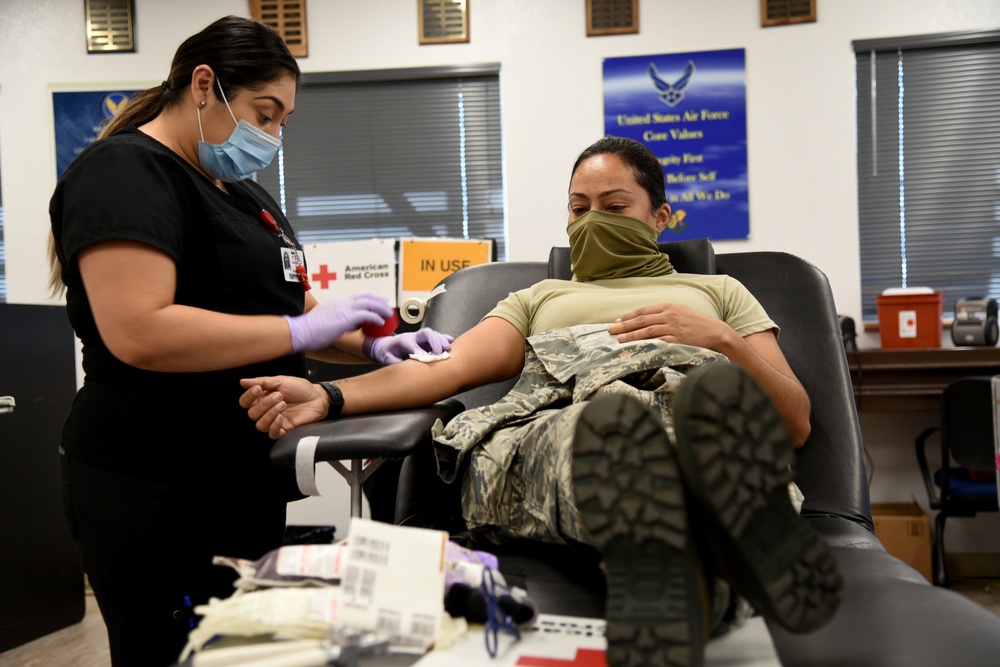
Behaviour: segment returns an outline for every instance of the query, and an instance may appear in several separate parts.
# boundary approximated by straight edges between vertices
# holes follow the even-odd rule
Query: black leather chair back
[[[456,337],[474,326],[502,300],[512,292],[529,287],[547,277],[547,268],[544,262],[504,262],[479,265],[465,268],[449,276],[442,281],[445,291],[427,300],[422,325]],[[472,389],[455,396],[467,409],[491,404],[503,397],[515,384],[516,378]]]
[[[942,438],[945,448],[959,466],[974,470],[987,471],[995,469],[996,459],[994,440],[992,378],[988,376],[977,376],[955,380],[946,387],[942,395],[941,422]]]
[[[718,271],[735,277],[756,296],[770,316],[781,328],[779,344],[790,365],[810,396],[812,407],[810,437],[796,458],[796,480],[805,495],[803,514],[844,516],[873,530],[861,432],[834,299],[826,275],[816,267],[793,255],[776,252],[749,252],[718,254]]]

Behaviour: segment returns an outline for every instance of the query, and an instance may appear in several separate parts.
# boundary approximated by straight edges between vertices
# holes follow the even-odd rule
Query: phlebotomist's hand
[[[336,299],[319,305],[300,316],[284,316],[290,328],[293,347],[296,352],[321,350],[328,347],[346,333],[357,329],[366,322],[381,325],[393,314],[393,309],[385,299],[377,295],[369,293],[362,293],[348,297]]]
[[[428,328],[422,328],[417,331],[379,338],[372,339],[370,344],[366,341],[368,356],[375,361],[383,365],[397,363],[406,359],[412,354],[426,352],[437,355],[450,350],[453,337]]]

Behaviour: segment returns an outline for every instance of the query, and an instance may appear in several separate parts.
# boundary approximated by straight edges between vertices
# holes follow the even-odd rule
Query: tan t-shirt
[[[644,306],[662,303],[685,304],[700,313],[724,321],[743,337],[778,327],[768,316],[757,300],[738,280],[726,275],[713,275],[673,273],[663,276],[609,279],[583,282],[550,279],[539,282],[529,288],[512,293],[485,317],[499,317],[511,323],[525,338],[540,333],[573,325],[611,323],[624,314]]]

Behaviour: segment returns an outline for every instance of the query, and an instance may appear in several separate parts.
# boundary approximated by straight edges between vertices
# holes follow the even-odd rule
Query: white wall
[[[308,3],[309,57],[299,61],[305,72],[500,62],[510,260],[544,259],[550,246],[564,243],[565,198],[569,169],[578,152],[603,133],[602,58],[736,48],[746,48],[751,239],[718,243],[718,250],[782,250],[798,254],[823,269],[829,277],[841,312],[860,318],[860,297],[855,138],[853,39],[997,28],[1000,24],[1000,1],[987,0],[829,0],[819,3],[818,23],[761,29],[757,0],[670,2],[643,0],[640,4],[641,34],[586,38],[583,0],[471,0],[471,43],[462,45],[418,46],[414,0],[369,0],[353,3],[313,0]],[[50,94],[52,87],[126,82],[157,83],[165,77],[174,48],[182,39],[223,14],[250,15],[245,0],[136,0],[137,54],[86,54],[81,0],[0,0],[0,166],[2,170],[9,302],[45,303],[45,249],[48,198],[54,185],[55,166]],[[910,419],[893,418],[869,447],[909,457],[917,430]],[[885,486],[894,495],[882,498],[880,465],[872,495],[879,501],[924,497],[909,473]]]

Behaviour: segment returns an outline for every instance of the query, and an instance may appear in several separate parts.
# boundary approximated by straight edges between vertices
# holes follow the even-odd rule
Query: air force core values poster
[[[671,221],[661,237],[662,241],[707,237],[713,239],[746,239],[749,234],[747,167],[745,57],[743,49],[605,59],[603,66],[605,134],[629,137],[645,144],[659,159],[665,174],[667,200],[672,210]]]

